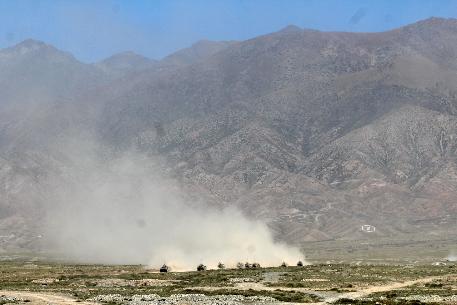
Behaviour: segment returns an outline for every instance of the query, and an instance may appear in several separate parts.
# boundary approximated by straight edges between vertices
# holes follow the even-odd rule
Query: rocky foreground
[[[224,295],[206,296],[202,294],[175,294],[168,297],[162,297],[156,294],[142,295],[135,295],[131,297],[127,297],[116,294],[109,294],[107,295],[100,295],[88,300],[94,302],[113,303],[117,303],[129,305],[178,305],[182,304],[191,305],[227,305],[250,304],[278,304],[279,302],[275,299],[270,297],[256,296],[245,297],[238,295]]]

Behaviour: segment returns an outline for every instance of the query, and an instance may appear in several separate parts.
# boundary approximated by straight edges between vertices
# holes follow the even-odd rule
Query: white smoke
[[[448,261],[453,262],[457,262],[457,254],[455,252],[451,252],[448,256],[447,259]]]
[[[166,179],[157,165],[151,158],[132,153],[115,158],[108,157],[92,145],[67,145],[70,167],[63,169],[58,178],[48,182],[49,193],[53,195],[49,202],[47,222],[47,241],[65,257],[81,262],[127,264],[133,263],[146,264],[156,268],[167,262],[174,270],[193,270],[200,263],[205,263],[210,269],[216,267],[218,262],[222,261],[228,266],[234,266],[238,262],[257,262],[264,266],[278,265],[283,261],[293,264],[304,257],[298,249],[274,242],[271,234],[266,225],[260,222],[249,220],[235,209],[218,210],[201,203],[187,202],[187,197],[172,179]]]

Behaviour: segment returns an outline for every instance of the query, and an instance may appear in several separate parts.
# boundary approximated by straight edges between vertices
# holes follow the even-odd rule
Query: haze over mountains
[[[50,176],[68,179],[65,170],[74,164],[55,143],[67,143],[69,136],[89,135],[105,148],[108,159],[132,149],[160,161],[161,172],[179,182],[181,188],[210,205],[221,207],[236,206],[250,217],[266,221],[279,239],[294,243],[334,239],[403,238],[417,234],[427,237],[456,235],[457,222],[457,19],[431,18],[399,29],[380,33],[323,32],[290,26],[278,32],[239,42],[200,42],[157,62],[129,52],[116,55],[96,64],[83,64],[71,55],[38,41],[28,40],[0,52],[0,228],[4,249],[26,249],[38,247],[41,221],[45,217],[47,196],[45,181]],[[377,232],[367,233],[360,230],[365,223],[375,226]]]

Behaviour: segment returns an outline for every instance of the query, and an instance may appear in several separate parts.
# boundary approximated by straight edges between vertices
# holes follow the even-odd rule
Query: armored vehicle
[[[207,267],[203,264],[201,264],[197,266],[197,271],[206,271],[207,269]]]
[[[163,273],[165,273],[170,271],[170,267],[165,264],[160,268],[160,272]]]

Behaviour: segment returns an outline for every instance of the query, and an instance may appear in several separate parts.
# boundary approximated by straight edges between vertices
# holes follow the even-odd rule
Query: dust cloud
[[[203,263],[210,268],[215,268],[219,262],[224,262],[227,267],[235,266],[237,262],[257,262],[264,266],[280,265],[283,261],[294,265],[299,259],[303,260],[303,255],[298,249],[274,242],[272,235],[265,224],[247,219],[241,212],[231,208],[220,210],[201,202],[186,202],[188,197],[174,180],[164,175],[159,163],[152,158],[138,153],[129,153],[114,157],[96,145],[88,141],[82,144],[78,142],[66,145],[62,154],[67,158],[66,163],[71,165],[63,169],[57,176],[47,182],[50,196],[47,209],[45,241],[59,256],[76,262],[120,264],[146,264],[155,269],[165,263],[171,266],[173,270],[194,270],[198,264]]]

